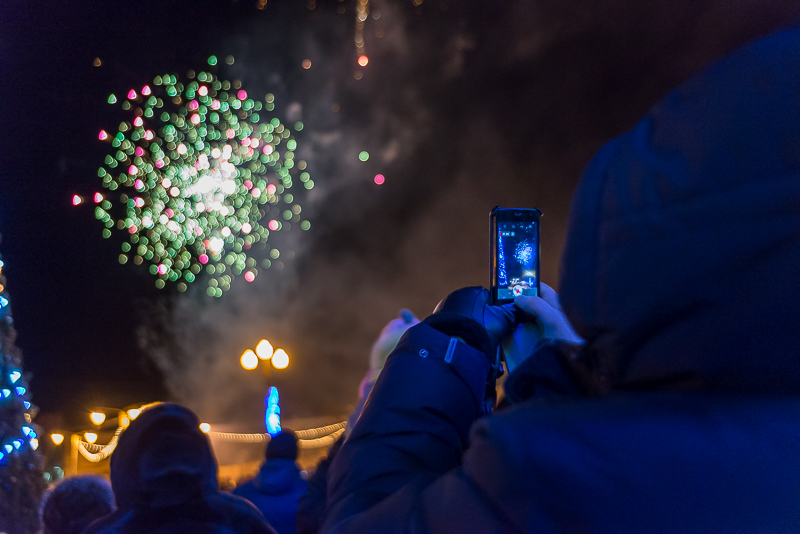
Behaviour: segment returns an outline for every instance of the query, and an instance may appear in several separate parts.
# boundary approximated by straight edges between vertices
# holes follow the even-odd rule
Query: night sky
[[[264,378],[239,368],[240,353],[265,336],[293,356],[289,369],[273,372],[286,416],[345,413],[366,370],[369,347],[383,325],[404,306],[424,317],[446,293],[461,286],[488,284],[488,212],[495,205],[542,208],[542,280],[556,286],[570,195],[591,155],[606,141],[628,129],[672,87],[734,47],[786,25],[800,15],[796,0],[511,1],[459,2],[449,0],[370,1],[364,33],[368,66],[359,68],[354,40],[356,0],[270,0],[262,11],[254,0],[88,1],[7,2],[0,9],[0,77],[2,128],[0,179],[0,242],[16,326],[35,402],[45,414],[61,414],[70,426],[84,424],[87,410],[169,399],[190,405],[204,420],[256,431],[263,408]],[[104,240],[91,204],[73,207],[70,198],[102,190],[97,171],[109,149],[96,138],[100,129],[114,130],[123,117],[105,99],[151,82],[156,75],[204,68],[209,55],[236,57],[222,77],[241,80],[250,93],[276,95],[275,118],[304,121],[296,153],[307,161],[317,187],[298,198],[312,230],[287,233],[282,242],[284,270],[269,270],[250,284],[239,278],[221,299],[206,297],[202,280],[180,294],[173,285],[159,291],[145,265],[119,264],[121,234]],[[378,172],[387,178],[382,186],[372,182]],[[368,162],[357,159],[362,149],[371,153]]]

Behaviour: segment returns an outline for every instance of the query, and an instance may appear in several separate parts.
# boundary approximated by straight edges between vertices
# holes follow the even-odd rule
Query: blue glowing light
[[[13,443],[14,448],[18,449],[22,446],[23,442],[22,440],[16,439],[18,440],[14,440]]]
[[[8,299],[4,297],[0,296],[0,308],[5,308],[9,303]]]
[[[267,433],[271,436],[275,436],[281,432],[280,419],[280,415],[279,396],[277,388],[273,387],[269,387],[268,394],[265,400],[266,407],[265,414],[265,425]]]
[[[14,448],[13,446],[9,444],[5,444],[4,447],[7,453],[11,453],[12,452]]]
[[[18,396],[23,396],[26,392],[27,391],[25,387],[19,386],[18,385],[15,389]]]
[[[4,389],[3,388],[2,393],[3,398],[5,398],[11,395],[11,391],[8,389]]]
[[[33,429],[27,426],[23,426],[22,429],[22,431],[25,436],[29,436],[33,431]],[[35,436],[36,435],[32,436],[35,437]]]
[[[26,409],[30,409],[31,405],[32,404],[28,401],[24,401],[23,404]]]
[[[17,382],[21,377],[21,372],[17,370],[16,370],[9,372],[9,378],[12,384]]]

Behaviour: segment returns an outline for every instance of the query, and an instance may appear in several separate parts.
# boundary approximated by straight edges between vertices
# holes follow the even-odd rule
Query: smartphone
[[[540,209],[502,208],[498,206],[492,209],[490,213],[491,239],[491,286],[492,304],[500,305],[512,302],[514,298],[521,295],[532,296],[540,296],[539,273],[539,229],[541,213]]]

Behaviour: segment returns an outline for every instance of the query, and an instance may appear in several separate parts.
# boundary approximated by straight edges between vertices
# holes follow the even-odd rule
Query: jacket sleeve
[[[480,415],[489,366],[485,354],[422,323],[408,331],[390,356],[367,401],[363,412],[352,433],[331,464],[328,485],[328,512],[322,532],[417,532],[470,530],[476,526],[463,523],[465,505],[492,524],[497,524],[490,505],[461,467],[463,451],[467,446],[470,427]]]
[[[344,441],[343,436],[328,449],[327,457],[320,461],[313,475],[309,478],[306,492],[299,500],[299,505],[296,523],[298,534],[317,534],[320,530],[325,517],[325,512],[327,505],[327,486],[328,472],[330,464],[337,454]]]

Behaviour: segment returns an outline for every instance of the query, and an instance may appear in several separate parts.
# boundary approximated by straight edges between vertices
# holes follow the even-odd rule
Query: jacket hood
[[[304,485],[305,481],[301,477],[297,466],[294,460],[288,459],[269,459],[262,466],[258,475],[254,478],[253,483],[254,487],[261,493],[267,495],[279,495],[287,493],[300,486]]]
[[[732,53],[673,91],[633,129],[604,146],[586,169],[573,200],[565,250],[562,260],[560,293],[562,306],[578,332],[587,340],[587,355],[609,388],[697,387],[710,390],[797,392],[800,385],[796,330],[800,295],[800,29],[795,28],[767,36]]]
[[[111,480],[118,508],[122,510],[136,506],[153,506],[158,507],[178,505],[195,498],[217,493],[217,466],[207,437],[199,428],[200,421],[193,412],[177,404],[162,403],[143,411],[120,436],[117,448],[111,459]]]

